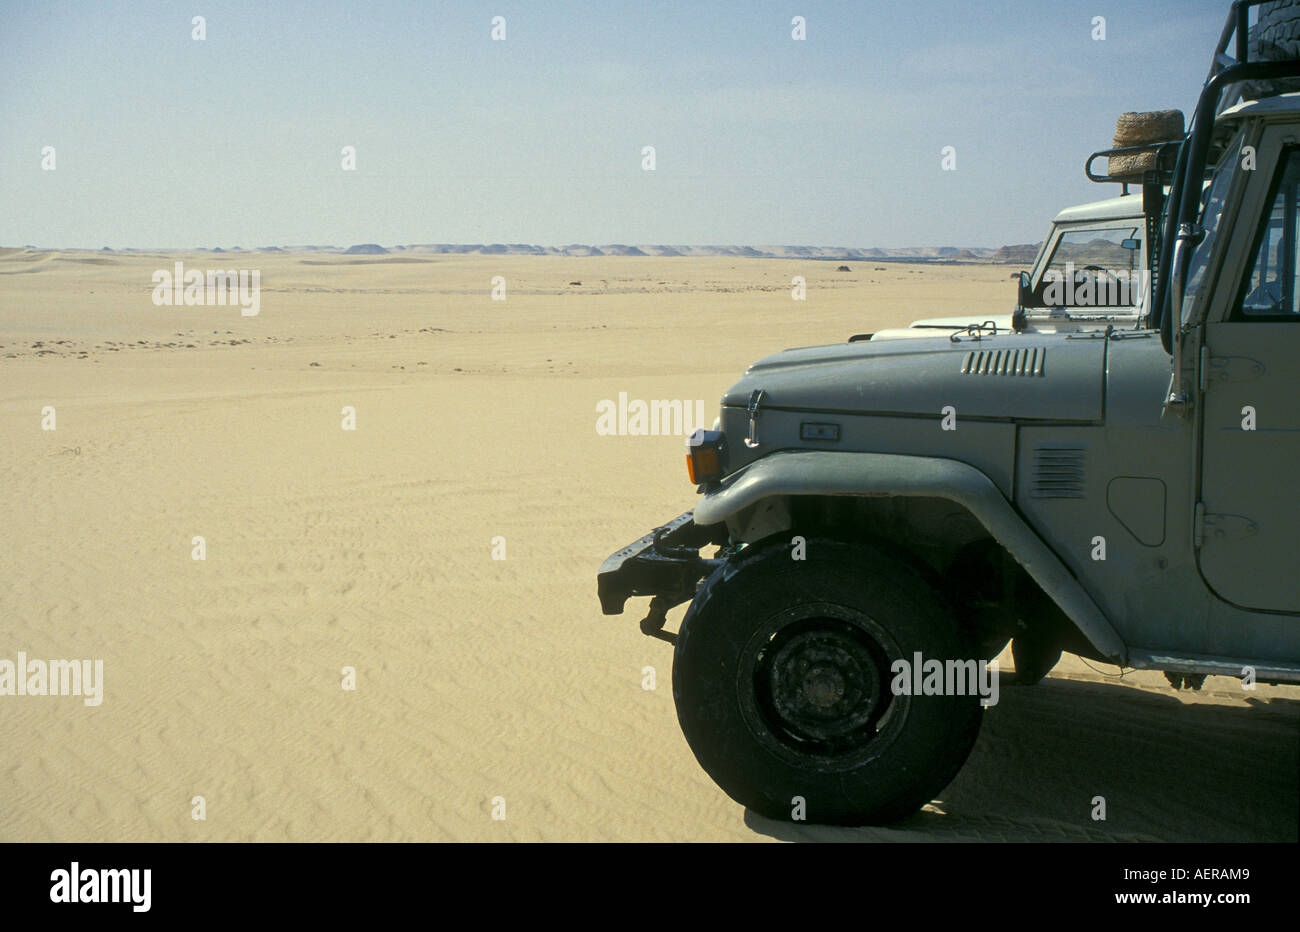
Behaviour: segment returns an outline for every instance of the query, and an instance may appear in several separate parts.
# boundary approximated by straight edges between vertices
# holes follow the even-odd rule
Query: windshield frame
[[[1237,128],[1228,141],[1207,182],[1203,182],[1201,193],[1202,204],[1198,213],[1198,223],[1205,233],[1189,258],[1183,289],[1181,306],[1177,309],[1179,328],[1185,331],[1199,315],[1199,310],[1214,293],[1213,284],[1217,278],[1225,250],[1219,244],[1231,244],[1230,231],[1224,231],[1221,226],[1226,215],[1231,226],[1237,215],[1229,206],[1236,208],[1249,173],[1241,169],[1241,158],[1247,129],[1244,125]]]

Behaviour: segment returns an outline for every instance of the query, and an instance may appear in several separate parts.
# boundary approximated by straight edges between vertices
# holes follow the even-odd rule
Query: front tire
[[[787,544],[747,549],[715,572],[700,590],[683,620],[675,649],[673,684],[679,723],[698,762],[732,799],[769,818],[836,824],[886,824],[910,815],[948,785],[971,751],[982,717],[978,695],[893,695],[891,665],[898,660],[970,660],[979,655],[933,590],[908,567],[864,546],[815,539],[807,541],[807,560],[794,560]]]

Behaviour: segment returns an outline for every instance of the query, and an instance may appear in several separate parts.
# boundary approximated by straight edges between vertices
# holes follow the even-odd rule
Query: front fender
[[[748,465],[702,498],[693,512],[696,525],[715,525],[765,499],[797,495],[909,497],[944,498],[962,505],[1016,559],[1102,655],[1121,665],[1128,657],[1123,641],[1077,579],[1023,519],[986,474],[967,463],[950,459],[889,454],[829,451],[775,452]]]

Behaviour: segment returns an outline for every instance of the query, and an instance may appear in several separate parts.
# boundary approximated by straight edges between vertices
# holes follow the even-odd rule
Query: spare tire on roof
[[[1300,0],[1274,0],[1259,5],[1256,25],[1250,28],[1248,36],[1248,55],[1251,62],[1300,59]],[[1242,82],[1225,89],[1218,108],[1220,113],[1241,99],[1256,99],[1300,90],[1300,79],[1284,78],[1265,81]],[[1235,54],[1231,44],[1227,52]]]
[[[1273,0],[1260,4],[1257,23],[1250,33],[1252,59],[1294,58],[1300,56],[1300,0]]]
[[[1158,144],[1180,139],[1184,136],[1184,116],[1181,110],[1164,110],[1149,112],[1125,112],[1118,118],[1112,147],[1117,149],[1138,146],[1148,147],[1138,151],[1109,157],[1107,173],[1112,180],[1135,182],[1140,182],[1144,172],[1155,169]]]

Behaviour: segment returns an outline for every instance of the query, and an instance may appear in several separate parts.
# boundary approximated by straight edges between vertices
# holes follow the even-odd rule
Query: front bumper
[[[604,614],[621,614],[627,599],[633,596],[654,596],[665,609],[693,598],[698,582],[724,561],[700,558],[698,550],[708,544],[723,545],[727,542],[725,525],[700,527],[693,522],[693,511],[688,511],[611,555],[603,563],[598,574],[598,593]]]

